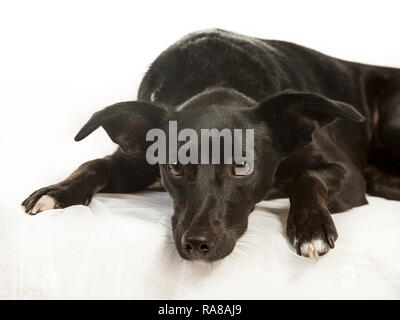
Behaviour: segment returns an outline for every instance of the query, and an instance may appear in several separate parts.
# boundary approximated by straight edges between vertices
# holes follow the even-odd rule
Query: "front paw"
[[[296,249],[298,255],[305,256],[317,261],[319,257],[323,255],[333,248],[338,236],[335,225],[327,208],[319,208],[299,209],[291,209],[289,215],[287,225],[287,233],[291,242]]]
[[[79,204],[83,204],[87,205],[91,201],[92,195],[88,193],[83,193],[81,188],[71,185],[67,185],[59,184],[40,189],[34,192],[21,203],[26,213],[33,215],[43,211],[60,208],[64,208],[69,206]]]

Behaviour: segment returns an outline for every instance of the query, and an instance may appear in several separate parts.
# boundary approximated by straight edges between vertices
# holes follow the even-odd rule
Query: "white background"
[[[82,142],[75,143],[72,138],[93,112],[116,102],[135,99],[139,83],[149,64],[168,46],[189,32],[203,29],[220,28],[262,38],[292,41],[339,58],[372,64],[400,67],[400,9],[397,1],[210,1],[115,1],[36,1],[0,0],[0,173],[0,229],[7,232],[6,241],[12,236],[13,227],[8,227],[8,215],[23,215],[18,205],[27,195],[36,189],[60,180],[85,161],[111,153],[115,147],[102,130],[97,131]],[[0,246],[5,245],[3,236]]]
[[[292,41],[321,51],[332,56],[372,64],[400,67],[400,50],[399,33],[400,29],[399,6],[393,1],[165,1],[0,1],[0,102],[1,114],[0,137],[2,172],[0,180],[1,201],[13,200],[19,202],[29,193],[35,189],[63,178],[82,162],[112,152],[114,147],[101,129],[83,142],[75,143],[72,138],[92,113],[103,107],[116,102],[135,99],[138,85],[149,64],[168,46],[181,37],[192,31],[217,27],[257,37]]]

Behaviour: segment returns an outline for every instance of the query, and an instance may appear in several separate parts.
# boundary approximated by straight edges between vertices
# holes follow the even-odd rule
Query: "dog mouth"
[[[242,219],[234,221],[236,223],[226,223],[222,222],[216,223],[212,226],[203,222],[199,224],[194,224],[183,219],[180,222],[175,214],[171,220],[173,237],[176,249],[181,258],[190,261],[202,261],[211,263],[215,261],[224,259],[234,251],[237,242],[246,232],[248,225],[248,216],[254,209],[254,205],[247,209],[245,215],[242,215]]]

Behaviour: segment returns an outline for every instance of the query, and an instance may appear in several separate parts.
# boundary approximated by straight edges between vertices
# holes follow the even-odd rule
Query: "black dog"
[[[335,59],[312,50],[290,43],[252,38],[220,30],[191,34],[170,47],[155,60],[142,81],[138,95],[138,101],[118,103],[95,113],[74,139],[80,141],[101,125],[120,147],[113,155],[84,163],[67,179],[59,183],[36,191],[22,203],[27,213],[33,214],[48,209],[65,207],[76,204],[88,204],[95,192],[133,192],[147,188],[160,177],[164,186],[173,198],[175,212],[172,218],[173,233],[179,255],[187,259],[201,259],[209,261],[223,258],[232,251],[238,238],[246,231],[249,215],[260,200],[289,196],[291,205],[287,223],[287,235],[299,254],[315,258],[333,248],[338,235],[330,214],[366,204],[365,193],[400,200],[400,168],[397,164],[400,159],[400,70],[359,64]],[[149,165],[144,156],[147,144],[144,137],[150,128],[166,128],[168,120],[176,120],[180,128],[230,128],[255,129],[255,150],[254,171],[248,176],[235,175],[247,164],[219,165],[183,165],[176,163],[161,165]]]

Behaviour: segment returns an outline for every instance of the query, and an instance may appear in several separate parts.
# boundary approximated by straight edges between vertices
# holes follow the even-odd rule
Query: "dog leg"
[[[391,166],[388,161],[387,167],[383,167],[375,165],[368,165],[365,170],[364,173],[367,180],[367,190],[368,194],[375,196],[381,197],[392,200],[400,200],[400,172],[398,168],[395,168],[398,170],[389,170]],[[397,163],[394,165],[398,166]]]
[[[89,204],[94,194],[99,191],[112,193],[117,192],[132,192],[142,190],[153,183],[157,178],[159,171],[157,166],[150,166],[144,158],[133,157],[118,151],[111,156],[90,161],[83,164],[66,179],[58,183],[38,190],[33,193],[21,203],[26,213],[33,215],[43,211],[58,208],[64,208],[73,205],[81,204],[85,205]]]
[[[329,251],[330,248],[334,248],[334,244],[338,237],[337,231],[328,208],[328,198],[330,193],[337,193],[340,189],[342,175],[337,165],[320,170],[306,171],[297,176],[294,181],[291,188],[290,197],[291,206],[287,222],[287,232],[289,239],[296,249],[298,254],[316,260],[322,255]]]
[[[73,205],[80,204],[88,204],[90,201],[94,193],[98,191],[107,184],[110,173],[110,160],[107,158],[89,161],[83,164],[67,178],[59,183],[42,188],[34,192],[25,200],[22,203],[26,213],[33,215],[43,211],[58,208],[62,208]]]

